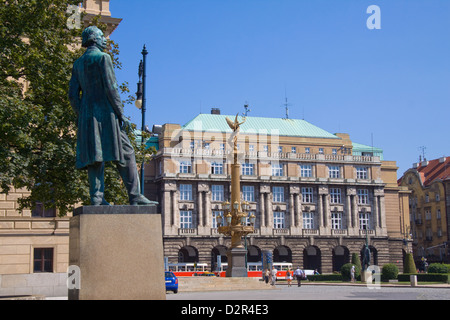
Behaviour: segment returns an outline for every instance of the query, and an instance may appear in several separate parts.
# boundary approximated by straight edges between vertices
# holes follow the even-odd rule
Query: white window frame
[[[360,230],[369,230],[370,228],[370,213],[368,212],[360,212],[359,215],[359,224]],[[365,227],[367,228],[364,228]]]
[[[192,185],[190,184],[181,184],[179,185],[180,201],[192,201]]]
[[[331,188],[329,189],[330,199],[330,203],[335,204],[341,204],[342,202],[342,192],[341,188]]]
[[[343,229],[343,223],[342,225],[343,219],[342,221],[343,216],[343,212],[337,211],[339,212],[332,212],[331,215],[331,225],[332,229],[337,230],[339,230]]]
[[[283,202],[285,201],[284,192],[284,187],[277,186],[273,186],[275,187],[272,187],[273,198],[273,202]]]
[[[224,166],[223,162],[212,162],[211,165],[211,174],[223,174]]]
[[[312,165],[310,164],[300,164],[300,177],[312,177]]]
[[[242,166],[242,175],[249,176],[253,176],[254,174],[254,164],[252,163],[243,163]]]
[[[272,176],[284,176],[284,169],[283,164],[279,163],[272,163],[271,167],[272,171]]]
[[[192,173],[192,162],[190,161],[180,161],[179,166],[179,172],[182,173]]]
[[[273,214],[274,229],[284,229],[285,227],[285,212],[283,211],[274,211]]]
[[[307,212],[303,212],[303,229],[314,229],[314,218],[315,212],[311,211]]]
[[[217,218],[218,216],[222,216],[222,219],[224,215],[224,211],[220,210],[213,210],[212,213],[212,228],[218,228]]]
[[[357,192],[358,200],[358,204],[369,204],[369,190],[367,189],[358,189]]]
[[[368,170],[369,172],[368,167],[356,167],[356,178],[359,179],[365,180],[369,179]]]
[[[254,190],[255,190],[254,186],[242,186],[242,196],[243,200],[249,202],[253,202],[255,201],[255,197]]]
[[[193,228],[192,211],[190,210],[181,210],[180,213],[179,218],[180,216],[180,228],[183,229],[188,229]]]
[[[222,185],[212,185],[211,188],[211,201],[218,201],[223,202],[224,200],[224,186]]]
[[[328,168],[329,174],[329,178],[341,178],[341,166],[337,166],[329,165]]]
[[[314,191],[312,187],[303,187],[301,188],[302,198],[302,203],[314,203]]]

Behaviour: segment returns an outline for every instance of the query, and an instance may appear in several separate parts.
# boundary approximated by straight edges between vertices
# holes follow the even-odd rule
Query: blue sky
[[[143,45],[149,50],[147,69],[147,107],[146,124],[185,123],[200,113],[209,113],[212,107],[219,107],[223,114],[243,113],[245,101],[250,105],[250,116],[285,117],[283,106],[286,91],[290,105],[289,118],[303,119],[331,133],[342,132],[349,133],[352,140],[364,144],[375,146],[383,149],[385,160],[397,161],[399,177],[418,160],[421,146],[426,146],[425,155],[429,160],[450,154],[449,124],[450,114],[450,1],[444,0],[220,0],[110,0],[111,16],[124,19],[111,37],[120,45],[120,59],[124,67],[116,73],[119,82],[128,81],[132,92],[136,91],[137,71]],[[381,29],[368,30],[366,22],[371,15],[365,12],[370,5],[377,5],[381,10]],[[124,112],[140,127],[141,112],[133,105],[127,105]]]

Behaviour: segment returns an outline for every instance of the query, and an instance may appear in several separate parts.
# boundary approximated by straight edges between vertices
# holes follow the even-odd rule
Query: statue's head
[[[103,33],[98,27],[94,26],[90,26],[85,29],[82,34],[82,46],[86,48],[89,47],[94,46],[98,47],[102,51],[106,49],[106,38],[105,38]]]

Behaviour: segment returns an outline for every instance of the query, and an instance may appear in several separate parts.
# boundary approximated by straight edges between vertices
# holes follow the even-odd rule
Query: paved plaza
[[[370,288],[363,286],[321,285],[309,285],[296,286],[278,285],[275,290],[223,291],[219,292],[215,291],[211,292],[180,292],[177,294],[167,293],[167,300],[260,300],[450,300],[450,286],[418,287],[415,288],[406,286],[382,286],[378,288]]]

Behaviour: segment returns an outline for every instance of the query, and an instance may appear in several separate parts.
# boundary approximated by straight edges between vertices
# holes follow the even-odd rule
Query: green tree
[[[81,34],[81,29],[67,29],[67,20],[70,15],[66,12],[69,5],[77,5],[80,0],[0,0],[0,177],[1,193],[8,193],[12,188],[27,188],[32,194],[19,200],[20,210],[34,207],[36,202],[42,202],[45,207],[58,209],[61,216],[71,211],[77,203],[89,204],[89,190],[86,171],[75,170],[76,127],[75,116],[70,105],[67,93],[73,62],[83,53],[83,49],[78,49],[73,45]],[[108,189],[107,200],[116,204],[126,203],[127,197],[119,177],[110,165],[106,167],[105,182]],[[121,67],[117,60],[118,46],[112,42],[110,49],[116,65]],[[137,153],[137,160],[140,164],[147,151],[140,147]],[[126,92],[128,84],[124,84],[120,87]]]

